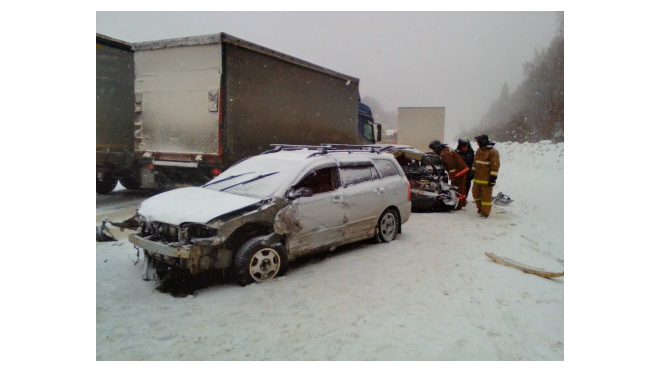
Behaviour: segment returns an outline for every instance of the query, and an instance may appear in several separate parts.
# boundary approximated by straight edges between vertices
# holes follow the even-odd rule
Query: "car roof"
[[[321,153],[311,150],[297,150],[293,151],[285,151],[263,154],[258,157],[296,163],[300,165],[300,167],[304,167],[308,164],[326,164],[330,163],[342,165],[355,165],[371,163],[371,160],[384,159],[389,159],[393,160],[393,155],[390,153],[352,152],[346,152],[342,151],[338,152]]]
[[[358,161],[362,159],[366,161],[375,158],[391,158],[390,152],[381,152],[381,149],[370,146],[348,145],[330,145],[312,146],[292,145],[287,147],[274,148],[273,150],[264,152],[259,156],[267,156],[268,158],[307,163],[312,162],[324,162],[323,159],[333,159],[342,162],[351,162]]]
[[[350,167],[372,164],[372,160],[384,159],[390,161],[397,166],[398,165],[392,154],[374,150],[352,149],[336,149],[330,150],[324,147],[293,146],[289,148],[279,148],[241,160],[208,183],[216,184],[234,177],[250,173],[257,175],[271,175],[278,174],[280,185],[272,194],[284,194],[287,187],[310,170],[323,168],[331,166]]]

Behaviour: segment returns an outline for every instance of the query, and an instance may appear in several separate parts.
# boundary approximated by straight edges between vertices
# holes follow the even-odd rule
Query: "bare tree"
[[[564,141],[564,48],[563,25],[563,11],[558,14],[558,29],[557,34],[547,49],[536,52],[533,60],[523,64],[526,78],[513,93],[509,94],[508,85],[504,84],[500,97],[493,103],[481,120],[480,129],[486,132],[492,133],[493,138],[502,141],[535,141],[547,139],[555,141]]]

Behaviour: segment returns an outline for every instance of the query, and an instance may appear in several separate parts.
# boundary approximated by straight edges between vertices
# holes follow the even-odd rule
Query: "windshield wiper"
[[[208,183],[202,186],[202,188],[213,185],[229,180],[245,175],[252,173],[254,173],[254,171],[250,172],[235,175],[222,179],[216,181],[211,183]]]
[[[273,172],[265,174],[260,175],[250,179],[243,182],[238,183],[219,190],[221,192],[230,188],[237,186],[246,184],[263,178],[266,177],[279,173],[278,170],[277,172]]]

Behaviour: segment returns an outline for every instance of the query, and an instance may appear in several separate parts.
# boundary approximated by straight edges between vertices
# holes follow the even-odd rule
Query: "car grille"
[[[145,234],[153,236],[153,240],[163,242],[179,242],[180,239],[178,226],[162,223],[153,222],[145,229]]]
[[[175,225],[157,222],[152,222],[143,224],[143,235],[151,237],[151,240],[160,242],[169,243],[179,242],[185,244],[189,244],[191,239],[198,238],[205,238],[217,236],[217,230],[198,224],[187,224],[180,227]]]

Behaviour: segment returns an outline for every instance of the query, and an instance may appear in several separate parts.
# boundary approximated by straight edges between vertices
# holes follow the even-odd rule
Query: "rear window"
[[[356,184],[373,180],[379,178],[374,167],[372,166],[355,166],[353,167],[344,167],[340,168],[340,173],[342,186],[347,187]]]
[[[397,168],[393,162],[388,160],[382,159],[375,159],[374,163],[382,179],[383,178],[393,176],[401,176]]]

